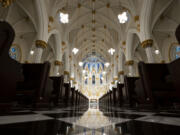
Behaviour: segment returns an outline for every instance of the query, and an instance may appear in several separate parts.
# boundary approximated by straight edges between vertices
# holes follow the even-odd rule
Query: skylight
[[[105,65],[107,67],[109,67],[110,63],[106,62]]]
[[[76,55],[78,53],[79,49],[75,48],[73,48],[72,52]]]
[[[127,22],[128,20],[128,13],[127,12],[123,12],[123,13],[118,15],[118,17],[119,23],[123,24]]]
[[[79,62],[79,66],[82,67],[83,66],[83,62]]]
[[[115,51],[115,49],[111,48],[107,51],[112,55],[113,55]]]
[[[64,24],[69,23],[69,14],[60,12],[59,16],[60,18],[60,22]]]

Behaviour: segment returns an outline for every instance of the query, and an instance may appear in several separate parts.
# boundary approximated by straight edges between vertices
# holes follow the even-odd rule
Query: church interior
[[[180,0],[0,0],[0,112],[0,134],[3,135],[113,135],[180,135]]]

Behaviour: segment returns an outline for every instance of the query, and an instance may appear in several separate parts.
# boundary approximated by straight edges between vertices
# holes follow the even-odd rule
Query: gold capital
[[[58,66],[64,65],[63,64],[63,62],[57,60],[53,63]]]
[[[68,71],[64,71],[64,75],[69,75],[69,72]]]
[[[14,0],[0,0],[0,2],[2,6],[2,7],[6,8],[10,6],[11,5],[13,1],[16,1]]]
[[[118,75],[124,75],[124,71],[120,71],[119,73],[118,71]]]
[[[134,62],[133,60],[128,60],[130,61],[126,61],[125,65],[130,66],[131,66],[135,63]]]
[[[45,41],[41,40],[36,40],[35,45],[36,43],[36,47],[45,49],[47,47],[47,43]]]
[[[152,47],[153,43],[153,40],[151,39],[150,39],[143,41],[141,44],[141,45],[143,48]]]

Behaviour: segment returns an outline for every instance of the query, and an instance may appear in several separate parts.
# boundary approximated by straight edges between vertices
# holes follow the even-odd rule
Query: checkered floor
[[[180,114],[176,111],[168,110],[164,110],[157,112],[152,112],[143,110],[143,111],[130,110],[114,107],[107,109],[106,107],[102,107],[99,109],[93,109],[89,108],[89,110],[85,105],[80,107],[72,107],[57,109],[42,111],[31,111],[29,110],[17,111],[7,115],[0,116],[0,134],[3,135],[64,135],[180,135]]]

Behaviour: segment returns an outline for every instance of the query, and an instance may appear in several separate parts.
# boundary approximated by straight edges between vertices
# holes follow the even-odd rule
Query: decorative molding
[[[139,16],[137,15],[138,16],[134,16],[134,20],[135,22],[139,21]]]
[[[120,71],[119,70],[118,75],[124,75],[124,71]]]
[[[63,62],[56,60],[54,63],[54,65],[61,66],[63,65]]]
[[[62,42],[62,46],[65,46],[66,44],[63,40]]]
[[[36,42],[35,43],[37,48],[43,48],[43,49],[47,48],[47,43],[45,41],[41,40],[36,40]]]
[[[131,66],[135,63],[134,62],[133,60],[128,60],[130,61],[126,61],[125,65],[130,66]]]
[[[53,23],[54,22],[54,18],[51,16],[49,16],[49,22]]]
[[[64,75],[69,75],[69,72],[68,71],[64,71]]]
[[[141,45],[143,48],[152,47],[153,45],[153,40],[151,39],[150,39],[143,41],[141,44]]]
[[[112,85],[116,84],[115,83],[115,81],[111,82]]]
[[[122,45],[126,45],[126,41],[124,41],[123,40]]]
[[[116,77],[115,76],[114,81],[118,80],[118,77]]]
[[[15,0],[0,0],[0,2],[2,6],[2,7],[6,8],[10,6]]]
[[[76,79],[72,77],[69,79],[73,81]]]
[[[79,8],[81,8],[81,4],[79,2],[77,6]]]
[[[162,63],[162,64],[166,63],[165,60],[161,60],[160,63]]]
[[[106,6],[108,8],[110,8],[110,3],[107,3]]]

